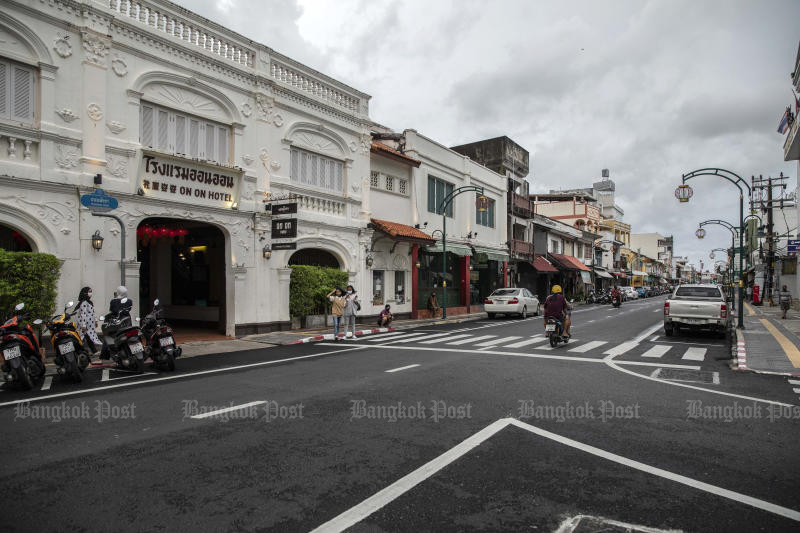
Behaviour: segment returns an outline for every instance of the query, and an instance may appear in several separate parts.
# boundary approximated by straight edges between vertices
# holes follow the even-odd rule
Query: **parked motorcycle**
[[[28,319],[28,314],[21,312],[24,308],[24,303],[20,303],[14,307],[17,314],[0,326],[0,353],[3,359],[2,366],[5,381],[17,383],[27,390],[33,389],[35,381],[43,377],[45,373],[45,366],[41,356],[40,344],[31,324],[22,325]],[[35,319],[33,324],[38,325],[42,323],[42,319]]]
[[[129,309],[124,307],[128,299],[124,298],[120,301],[123,306],[117,313],[109,313],[100,319],[103,323],[101,328],[103,337],[103,353],[102,357],[113,360],[120,368],[134,370],[140,372],[144,372],[144,347],[141,340],[141,333],[139,327],[132,324]]]
[[[51,345],[55,354],[54,362],[57,366],[57,373],[61,376],[70,376],[74,382],[82,382],[82,374],[88,365],[90,360],[89,355],[82,341],[81,336],[71,318],[77,313],[77,309],[70,313],[66,311],[75,303],[71,301],[65,307],[63,313],[53,316],[45,325],[51,333]]]
[[[173,372],[175,369],[175,358],[180,356],[182,352],[182,348],[176,345],[172,328],[168,326],[163,318],[163,309],[159,305],[159,300],[156,298],[152,312],[145,316],[141,327],[142,333],[148,344],[146,348],[145,352],[152,360],[155,365]]]

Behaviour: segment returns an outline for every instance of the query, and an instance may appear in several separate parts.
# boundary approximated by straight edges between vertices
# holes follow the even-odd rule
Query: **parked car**
[[[664,305],[664,327],[666,336],[677,334],[680,328],[703,329],[720,332],[724,335],[727,330],[731,325],[732,318],[729,312],[725,295],[719,285],[707,284],[689,284],[678,286],[674,292],[666,301]]]
[[[538,316],[540,312],[540,303],[537,297],[525,288],[502,288],[494,291],[484,302],[484,309],[487,313],[489,318],[493,318],[498,314],[502,314],[509,315],[513,314],[525,318],[531,314]]]
[[[626,286],[622,287],[622,291],[626,296],[628,300],[631,300],[639,298],[639,294],[638,293],[634,287]]]
[[[645,287],[639,287],[635,289],[637,290],[638,297],[643,298],[647,297],[647,293]]]

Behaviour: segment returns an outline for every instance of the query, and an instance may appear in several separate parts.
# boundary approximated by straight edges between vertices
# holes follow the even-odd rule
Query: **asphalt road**
[[[625,303],[619,310],[606,306],[581,307],[573,315],[573,340],[552,350],[542,339],[542,320],[505,318],[422,328],[343,342],[288,346],[178,360],[178,371],[135,376],[120,371],[92,371],[79,386],[53,380],[47,390],[0,392],[0,420],[5,460],[0,467],[0,483],[6,495],[1,531],[349,531],[557,531],[611,530],[601,519],[653,528],[689,531],[798,531],[800,527],[800,422],[792,388],[783,377],[732,372],[728,367],[729,348],[723,339],[701,334],[666,338],[660,328],[662,297]]]

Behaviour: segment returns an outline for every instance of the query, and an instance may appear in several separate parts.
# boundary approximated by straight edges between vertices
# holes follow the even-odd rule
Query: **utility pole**
[[[778,201],[774,199],[773,188],[778,187],[785,191],[787,178],[781,173],[779,178],[769,177],[765,179],[760,175],[758,179],[751,175],[752,190],[754,194],[751,200],[751,212],[758,208],[767,215],[766,232],[767,245],[766,262],[766,278],[764,284],[764,300],[769,302],[770,307],[774,305],[773,297],[774,293],[775,276],[776,246],[779,236],[774,233],[774,211],[775,205]],[[779,209],[790,206],[784,203],[784,196],[781,191],[779,200]],[[756,196],[755,191],[760,192]]]

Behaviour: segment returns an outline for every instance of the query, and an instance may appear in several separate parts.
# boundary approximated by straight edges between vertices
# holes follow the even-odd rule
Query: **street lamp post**
[[[744,328],[743,301],[744,303],[743,282],[742,278],[743,270],[743,253],[740,252],[744,247],[744,189],[746,189],[750,198],[751,194],[751,189],[747,182],[733,172],[720,168],[705,168],[695,170],[687,174],[682,175],[682,184],[676,191],[676,196],[682,202],[687,202],[692,195],[691,188],[686,185],[687,181],[696,177],[706,175],[713,176],[717,176],[727,180],[739,189],[740,224],[739,243],[740,247],[739,266],[740,275],[739,284],[739,295],[738,324],[739,328]]]
[[[463,193],[474,191],[479,195],[476,204],[479,210],[486,211],[488,201],[484,195],[484,187],[471,186],[463,186],[455,189],[449,194],[445,196],[439,206],[442,216],[442,281],[443,293],[442,316],[443,320],[447,318],[447,291],[446,268],[447,264],[446,237],[446,227],[447,209],[455,198],[457,196]]]
[[[724,220],[713,219],[704,221],[699,224],[700,228],[697,232],[704,231],[702,226],[709,225],[720,225],[728,229],[732,234],[732,245],[733,257],[735,257],[735,242],[737,231],[735,226]],[[735,267],[733,264],[733,260],[731,260],[731,265],[733,272],[731,275],[731,280],[733,279],[735,272]],[[736,304],[733,300],[732,310],[736,310]],[[741,267],[740,268],[740,279],[742,274]],[[743,304],[740,299],[739,305]],[[740,259],[741,257],[741,251],[740,253]]]

